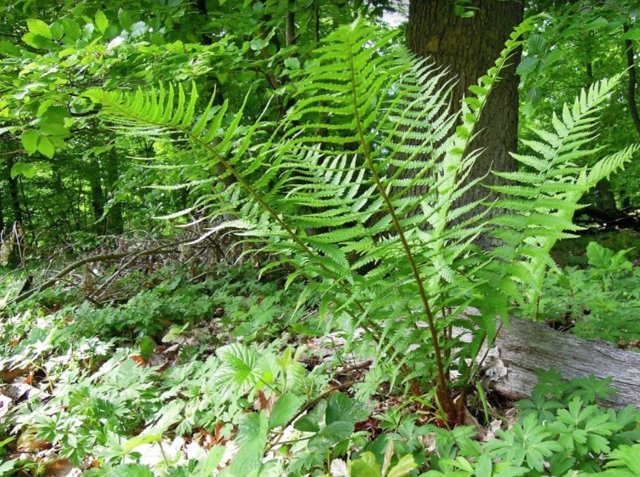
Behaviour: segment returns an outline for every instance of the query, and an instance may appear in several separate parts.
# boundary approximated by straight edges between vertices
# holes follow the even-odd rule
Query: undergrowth
[[[371,476],[438,476],[637,475],[637,456],[640,451],[640,413],[630,408],[616,411],[599,407],[595,400],[611,393],[606,383],[587,378],[564,384],[555,373],[544,374],[531,399],[517,404],[518,418],[505,416],[483,398],[473,425],[441,429],[415,397],[390,393],[385,387],[365,393],[367,377],[354,365],[375,355],[364,347],[342,354],[339,336],[323,336],[324,325],[311,302],[300,308],[295,286],[284,292],[275,280],[260,280],[252,267],[223,269],[195,284],[178,273],[120,304],[97,310],[88,304],[61,303],[53,313],[34,298],[7,315],[0,326],[1,376],[0,394],[14,396],[0,408],[4,415],[0,429],[0,468],[4,475],[47,475],[56,465],[82,469],[87,476],[175,476],[314,475],[366,477]],[[155,318],[133,320],[134,316]]]
[[[640,324],[637,319],[640,309],[640,269],[627,258],[630,248],[616,252],[600,245],[596,242],[590,242],[586,249],[587,266],[569,266],[556,269],[548,275],[540,303],[540,317],[551,322],[555,327],[570,331],[578,336],[589,339],[600,339],[610,341],[622,347],[637,348],[640,340]]]

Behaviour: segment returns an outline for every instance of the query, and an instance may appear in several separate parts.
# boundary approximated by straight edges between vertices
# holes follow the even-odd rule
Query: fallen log
[[[593,375],[599,378],[612,378],[612,385],[616,393],[604,400],[603,404],[615,407],[633,405],[640,408],[640,353],[621,350],[607,342],[582,339],[571,334],[555,330],[544,324],[511,318],[509,326],[503,325],[481,368],[484,373],[490,388],[507,398],[515,400],[529,397],[537,381],[536,371],[555,369],[566,379],[572,379]]]

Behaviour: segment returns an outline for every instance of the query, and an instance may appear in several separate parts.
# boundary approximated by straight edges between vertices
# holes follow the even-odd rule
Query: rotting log
[[[536,371],[555,369],[566,379],[572,379],[593,375],[599,378],[611,378],[616,393],[604,400],[603,404],[615,407],[630,405],[640,408],[640,353],[622,350],[607,342],[582,339],[569,333],[557,331],[544,324],[511,318],[508,325],[502,325],[493,346],[487,354],[481,368],[486,378],[489,388],[510,399],[520,399],[529,397],[537,381]]]

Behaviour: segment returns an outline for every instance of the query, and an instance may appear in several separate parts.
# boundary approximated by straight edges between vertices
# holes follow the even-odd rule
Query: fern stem
[[[449,411],[453,411],[451,395],[448,391],[448,383],[442,358],[442,350],[440,346],[438,334],[435,324],[435,318],[420,274],[412,252],[394,208],[378,174],[365,138],[358,103],[358,93],[356,83],[355,68],[351,44],[348,49],[352,96],[355,122],[358,136],[367,165],[371,171],[373,179],[386,207],[399,238],[418,287],[420,297],[427,319],[429,329],[433,343],[439,385],[442,396],[445,401],[444,406],[449,418],[455,418],[455,415],[449,415]]]

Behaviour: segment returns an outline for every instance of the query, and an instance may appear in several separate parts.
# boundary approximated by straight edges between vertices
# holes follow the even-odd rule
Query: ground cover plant
[[[631,192],[622,193],[616,179],[626,167],[632,174],[640,145],[622,132],[622,103],[640,132],[635,96],[636,4],[631,2],[527,3],[506,1],[404,2],[247,1],[141,2],[140,8],[93,3],[45,5],[37,0],[2,7],[0,88],[4,171],[0,201],[0,473],[8,475],[171,476],[395,476],[637,475],[640,444],[638,408],[604,408],[612,381],[586,376],[566,382],[559,372],[543,369],[531,397],[513,404],[491,388],[484,362],[501,354],[492,344],[513,317],[536,320],[587,339],[605,339],[633,353],[637,345],[637,269],[629,249],[614,251],[593,242],[584,248],[586,263],[579,267],[560,261],[557,244],[575,238],[588,224],[636,224]],[[579,52],[567,61],[567,76],[586,65],[587,82],[575,80],[555,93],[549,69],[566,49]],[[409,16],[406,27],[390,28],[391,14]],[[615,64],[614,37],[624,46],[623,66]],[[518,83],[528,94],[518,110]],[[486,41],[468,38],[471,24]]]
[[[600,245],[596,242],[590,242],[586,249],[587,267],[566,267],[551,275],[546,285],[545,298],[541,300],[542,314],[545,319],[555,322],[557,326],[565,327],[577,335],[590,339],[602,339],[618,343],[622,347],[630,346],[635,347],[640,336],[636,318],[638,303],[637,290],[638,270],[626,256],[631,250],[620,250],[616,252]]]
[[[308,473],[336,475],[560,475],[570,471],[585,475],[605,472],[614,475],[634,475],[640,414],[633,408],[615,411],[598,406],[594,400],[612,391],[607,384],[588,379],[563,384],[557,373],[544,375],[530,400],[518,403],[519,416],[503,417],[487,401],[474,424],[443,430],[417,400],[394,404],[384,392],[365,400],[339,390],[356,389],[366,380],[349,359],[322,342],[321,333],[299,334],[294,342],[284,336],[267,341],[246,328],[256,320],[269,324],[293,316],[297,297],[275,292],[272,282],[259,282],[256,271],[245,266],[241,282],[235,268],[203,281],[195,296],[225,307],[225,316],[211,319],[211,309],[196,317],[164,313],[162,318],[171,322],[164,336],[154,336],[156,328],[140,328],[138,334],[122,334],[120,328],[104,327],[102,312],[68,304],[53,314],[29,313],[39,306],[32,302],[3,325],[3,369],[13,371],[14,377],[4,374],[3,394],[17,395],[3,419],[3,473],[53,474],[54,469],[86,468],[86,475],[210,475],[221,463],[232,476],[260,465],[266,447],[263,475],[302,475]],[[108,310],[115,322],[133,313],[148,314],[147,302],[136,295],[125,304]],[[156,302],[170,311],[172,303],[195,298],[190,288],[171,296],[163,293],[177,278],[158,284]],[[273,300],[256,305],[255,296],[273,296]],[[241,292],[254,276],[249,296]],[[301,416],[288,431],[282,428],[297,416]]]

